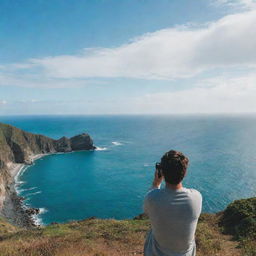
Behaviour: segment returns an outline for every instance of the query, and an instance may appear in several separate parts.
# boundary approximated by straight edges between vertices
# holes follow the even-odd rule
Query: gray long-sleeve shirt
[[[194,236],[199,216],[200,216],[202,205],[202,196],[197,190],[193,189],[182,188],[177,190],[174,190],[167,188],[161,189],[154,189],[149,191],[144,200],[144,211],[149,217],[153,229],[148,233],[144,248],[144,256],[196,256],[196,250]]]

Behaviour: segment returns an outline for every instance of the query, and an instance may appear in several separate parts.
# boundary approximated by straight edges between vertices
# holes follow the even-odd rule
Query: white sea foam
[[[49,211],[45,208],[39,208],[39,214],[43,214]]]
[[[30,191],[38,188],[36,187],[33,187],[25,189],[20,189],[19,192]]]
[[[23,192],[23,189],[19,189],[19,186],[23,183],[25,182],[18,182],[20,183],[15,183],[14,187],[16,192],[18,195],[22,192]]]
[[[22,166],[16,175],[15,175],[14,179],[15,183],[20,183],[20,181],[21,183],[20,178],[27,169],[28,166],[23,166],[23,168]]]
[[[44,225],[43,221],[42,220],[41,215],[49,211],[45,208],[39,208],[39,214],[36,214],[32,215],[33,222],[37,225]]]
[[[31,196],[42,193],[42,191],[36,191],[38,192],[29,193],[24,196],[28,197],[26,196]]]
[[[20,178],[27,169],[27,168],[31,166],[31,165],[29,166],[22,166],[19,170],[17,174],[15,175],[14,180],[15,184],[14,187],[18,195],[19,193],[26,191],[32,191],[31,193],[26,194],[26,198],[23,201],[22,208],[27,209],[31,207],[30,203],[28,202],[32,199],[29,197],[37,194],[42,193],[42,191],[38,191],[34,192],[33,193],[33,190],[37,189],[37,187],[33,187],[25,189],[19,189],[20,185],[26,183],[26,182],[20,180]],[[44,208],[39,208],[39,214],[35,214],[31,216],[31,217],[36,225],[43,225],[42,218],[39,216],[47,212],[48,210]],[[35,163],[31,164],[34,165],[34,164]]]
[[[43,225],[42,218],[36,215],[31,216],[32,219],[34,224],[38,226],[40,225],[41,227]]]
[[[23,191],[19,190],[19,186],[22,184],[25,184],[26,182],[20,180],[20,178],[26,170],[27,170],[28,166],[22,166],[16,175],[15,174],[14,181],[14,187],[17,193],[18,194]]]
[[[122,143],[117,141],[113,141],[112,144],[116,146],[119,146],[124,145]]]
[[[104,151],[108,149],[105,147],[96,147],[96,149],[94,150],[99,151]]]
[[[27,182],[23,181],[17,181],[16,184],[17,186],[21,184],[25,184]]]

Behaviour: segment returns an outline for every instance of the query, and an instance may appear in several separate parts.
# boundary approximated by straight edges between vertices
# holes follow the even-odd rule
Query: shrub
[[[246,217],[248,218],[244,218],[236,227],[235,230],[235,234],[238,239],[241,238],[249,238],[256,239],[256,218],[252,217]]]
[[[256,236],[256,197],[252,198],[239,200],[237,200],[230,204],[223,213],[223,215],[220,221],[220,223],[224,228],[225,232],[233,235],[237,238],[244,238],[248,237],[252,238]]]

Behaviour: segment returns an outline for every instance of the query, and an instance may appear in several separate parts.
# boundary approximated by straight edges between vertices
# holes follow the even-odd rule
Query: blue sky
[[[256,44],[255,26],[256,22],[256,13],[255,0],[89,0],[78,1],[58,0],[1,0],[0,8],[0,115],[53,114],[143,114],[202,113],[234,113],[255,112],[256,82],[255,68],[256,64],[255,48]]]

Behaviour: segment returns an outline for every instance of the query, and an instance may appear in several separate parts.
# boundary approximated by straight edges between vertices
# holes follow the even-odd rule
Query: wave
[[[25,181],[21,181],[20,178],[26,170],[27,170],[28,166],[22,166],[19,170],[17,174],[15,175],[14,180],[14,188],[18,195],[21,192],[23,191],[18,188],[21,186],[21,185],[26,183]]]
[[[19,192],[31,191],[32,190],[37,189],[37,187],[33,187],[25,189],[20,189]],[[23,181],[22,183],[24,183]]]
[[[27,182],[23,181],[18,181],[14,183],[18,186],[22,184],[25,184]]]
[[[25,197],[30,196],[31,196],[42,193],[42,191],[36,191],[38,192],[30,193],[26,194]]]
[[[39,214],[36,214],[32,215],[33,222],[37,225],[44,225],[44,224],[41,217],[39,216],[47,212],[49,211],[45,208],[39,208]]]
[[[122,143],[117,141],[113,141],[112,144],[116,146],[119,146],[124,145]]]
[[[21,194],[23,192],[30,191],[36,189],[38,188],[36,187],[35,187],[24,189],[26,188],[22,189],[19,189],[19,187],[21,184],[25,184],[27,182],[20,182],[16,184],[15,185],[15,189],[17,193],[17,194]]]
[[[22,192],[23,192],[23,189],[19,189],[19,188],[22,184],[26,184],[26,182],[22,181],[17,181],[19,182],[15,182],[14,187],[15,190],[18,195]]]
[[[15,175],[14,179],[15,183],[20,183],[21,182],[19,178],[23,175],[23,173],[27,170],[28,166],[22,166],[16,175]]]
[[[43,214],[49,211],[45,208],[39,208],[39,214]]]
[[[99,151],[104,151],[108,149],[105,147],[96,147],[96,149],[94,150]]]

